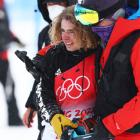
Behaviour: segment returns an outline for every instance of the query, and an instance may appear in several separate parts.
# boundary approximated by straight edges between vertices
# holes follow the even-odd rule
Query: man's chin
[[[73,51],[73,50],[70,46],[66,46],[67,51]]]

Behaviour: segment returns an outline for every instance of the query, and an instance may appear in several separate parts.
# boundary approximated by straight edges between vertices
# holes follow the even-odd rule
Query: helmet
[[[99,12],[100,16],[102,16],[102,18],[105,18],[113,14],[119,9],[125,6],[126,2],[126,0],[82,0],[81,5],[84,7],[95,10]]]
[[[81,3],[82,4],[76,4],[74,10],[74,14],[76,19],[82,23],[84,25],[93,25],[97,23],[103,19],[110,17],[114,18],[112,19],[116,19],[120,16],[124,16],[125,14],[125,12],[123,8],[124,7],[126,3],[124,2],[127,0],[82,0]]]
[[[46,0],[37,0],[38,8],[42,15],[44,19],[45,20],[49,23],[51,23],[51,19],[49,17],[49,13],[47,8],[45,4],[44,4]]]

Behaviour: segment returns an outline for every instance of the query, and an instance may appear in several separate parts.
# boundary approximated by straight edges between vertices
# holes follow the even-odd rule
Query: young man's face
[[[63,19],[61,23],[61,33],[62,41],[63,41],[65,45],[67,50],[69,51],[73,51],[80,50],[81,46],[81,42],[79,37],[77,36],[76,31],[76,26],[69,21],[70,20]]]

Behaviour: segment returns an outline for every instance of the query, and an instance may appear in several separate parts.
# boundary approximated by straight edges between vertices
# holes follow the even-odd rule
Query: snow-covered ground
[[[0,129],[0,139],[3,140],[36,140],[37,138],[38,132],[35,128],[29,129],[22,127],[16,127],[8,128],[10,127],[6,127],[2,129]]]

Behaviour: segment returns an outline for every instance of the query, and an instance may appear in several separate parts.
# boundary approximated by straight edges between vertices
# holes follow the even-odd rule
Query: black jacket
[[[44,59],[42,62],[42,68],[44,72],[42,79],[38,87],[36,92],[39,104],[41,104],[41,99],[43,103],[43,105],[39,107],[43,119],[49,121],[54,114],[59,113],[63,113],[56,102],[56,98],[54,92],[54,82],[55,74],[58,69],[61,69],[61,73],[62,73],[68,70],[79,63],[81,61],[82,61],[88,56],[94,53],[95,51],[95,49],[89,49],[85,52],[83,49],[78,51],[72,52],[70,52],[66,50],[64,45],[62,44],[55,46],[48,50],[48,51],[44,57]],[[49,115],[46,115],[47,114]]]

